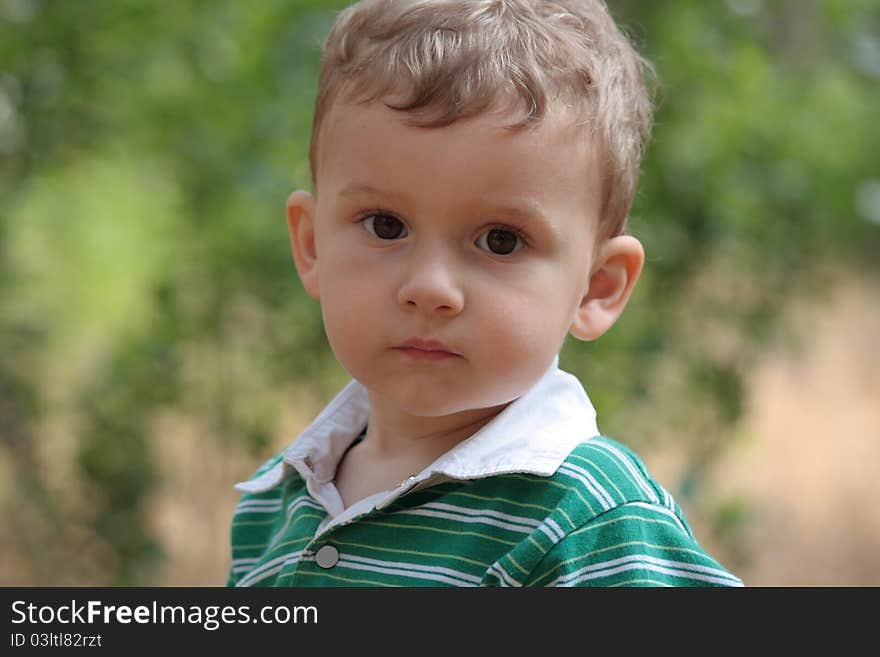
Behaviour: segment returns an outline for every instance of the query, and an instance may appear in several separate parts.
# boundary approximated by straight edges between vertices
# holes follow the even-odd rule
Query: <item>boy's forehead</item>
[[[531,149],[527,158],[551,166],[556,158],[564,154],[573,160],[579,160],[585,179],[592,178],[600,160],[600,148],[590,125],[572,111],[562,106],[552,112],[548,112],[541,120],[522,125],[516,110],[502,105],[497,105],[478,115],[457,120],[447,125],[432,127],[421,126],[418,115],[390,108],[387,100],[366,102],[338,99],[328,110],[317,138],[316,179],[321,168],[320,163],[328,157],[350,163],[357,160],[382,155],[374,149],[405,151],[407,146],[417,146],[420,141],[430,140],[436,146],[436,140],[431,138],[438,135],[451,135],[473,127],[469,133],[474,140],[483,140],[497,150],[509,147],[514,150]],[[449,148],[433,148],[426,154],[432,158],[456,158],[451,143]],[[383,137],[393,138],[383,143]]]
[[[319,196],[354,198],[360,196],[402,201],[401,206],[425,208],[426,199],[452,203],[458,207],[507,208],[512,219],[518,213],[550,216],[569,213],[572,207],[579,208],[580,217],[598,215],[600,209],[601,175],[596,165],[596,150],[588,129],[562,117],[547,115],[542,122],[517,129],[511,129],[510,116],[500,112],[491,112],[438,128],[411,126],[405,113],[390,109],[381,103],[357,104],[347,103],[333,108],[325,123],[316,174],[316,190]]]

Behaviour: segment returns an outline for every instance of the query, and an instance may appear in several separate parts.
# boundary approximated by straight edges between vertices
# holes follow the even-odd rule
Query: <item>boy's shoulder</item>
[[[572,451],[557,472],[555,477],[566,477],[579,482],[583,490],[591,493],[604,511],[627,504],[654,505],[666,509],[680,520],[689,535],[691,532],[685,521],[683,512],[671,495],[655,478],[635,451],[625,444],[606,436],[599,436],[580,444]]]
[[[665,515],[688,534],[692,535],[682,510],[670,494],[653,476],[635,451],[622,442],[603,435],[599,435],[579,443],[568,455],[553,475],[547,477],[522,473],[500,475],[474,484],[499,497],[514,496],[545,508],[554,508],[567,520],[567,524],[581,525],[591,522],[605,513],[624,506],[650,508]]]
[[[566,477],[578,481],[585,487],[591,488],[599,498],[603,499],[612,506],[633,502],[640,502],[666,504],[664,497],[669,495],[653,476],[639,455],[626,444],[604,435],[599,435],[577,445],[570,453],[555,474],[555,478]]]

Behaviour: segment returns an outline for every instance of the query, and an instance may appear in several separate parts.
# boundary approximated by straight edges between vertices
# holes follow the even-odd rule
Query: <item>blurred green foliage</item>
[[[307,381],[325,399],[346,379],[325,342],[319,308],[301,289],[292,266],[282,210],[288,192],[309,185],[307,149],[321,42],[343,1],[267,0],[261,2],[0,0],[0,458],[3,560],[13,581],[41,584],[149,584],[163,555],[148,520],[150,495],[162,481],[152,445],[159,415],[170,408],[205,420],[214,442],[204,450],[245,445],[256,458],[269,456],[285,389]],[[876,275],[880,232],[880,7],[874,0],[668,0],[662,3],[610,0],[611,11],[655,65],[659,79],[657,122],[630,224],[649,254],[646,270],[623,320],[597,344],[566,343],[561,364],[582,377],[600,411],[602,430],[636,446],[673,439],[686,448],[692,466],[679,494],[695,495],[744,408],[744,376],[760,356],[787,302],[797,295],[821,293],[826,264],[842,261]],[[719,536],[730,537],[749,512],[736,502],[717,510]]]

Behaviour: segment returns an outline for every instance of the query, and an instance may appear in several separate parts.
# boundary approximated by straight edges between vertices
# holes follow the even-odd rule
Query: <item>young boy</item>
[[[628,448],[599,434],[593,408],[578,379],[556,367],[565,335],[592,341],[606,333],[622,313],[644,264],[643,248],[625,229],[652,112],[641,74],[644,65],[598,0],[364,0],[341,12],[325,44],[310,151],[314,193],[294,192],[287,201],[287,217],[295,267],[307,292],[320,302],[330,347],[353,379],[296,440],[237,487],[244,492],[232,522],[232,564],[229,586],[423,586],[742,585],[699,547],[679,507]]]

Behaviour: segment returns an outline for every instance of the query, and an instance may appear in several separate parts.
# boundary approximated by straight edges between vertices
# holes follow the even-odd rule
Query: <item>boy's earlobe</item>
[[[315,237],[315,219],[316,205],[315,198],[306,191],[295,191],[287,198],[286,209],[287,223],[294,262],[304,288],[308,294],[314,298],[319,299],[319,292],[317,268],[317,257]]]
[[[608,239],[600,249],[593,267],[588,288],[581,300],[569,332],[576,338],[586,341],[595,340],[608,331],[622,313],[637,281],[644,263],[644,251],[640,242],[632,236],[624,235]]]

